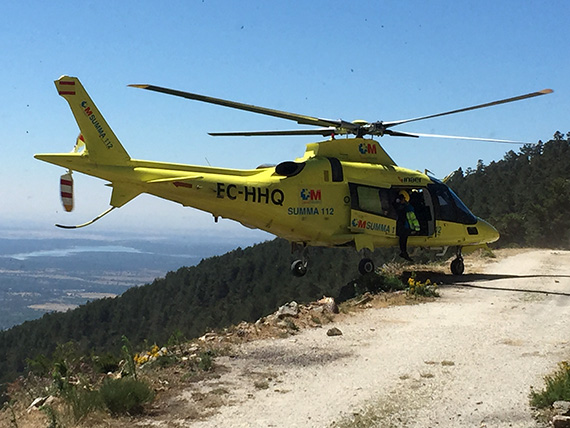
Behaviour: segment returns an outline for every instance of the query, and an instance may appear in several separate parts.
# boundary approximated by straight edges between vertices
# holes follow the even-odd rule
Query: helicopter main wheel
[[[463,259],[458,257],[452,261],[450,266],[452,274],[457,275],[462,275],[464,272],[464,268],[465,268],[464,264]]]
[[[359,272],[363,275],[365,275],[373,272],[375,268],[374,263],[370,258],[364,258],[360,260],[358,268]]]
[[[293,275],[297,277],[301,277],[305,275],[307,272],[307,263],[302,260],[297,260],[292,263],[291,267],[291,271]]]

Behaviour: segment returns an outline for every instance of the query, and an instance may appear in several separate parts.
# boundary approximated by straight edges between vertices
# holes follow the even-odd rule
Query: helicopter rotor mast
[[[484,108],[531,98],[552,93],[552,89],[546,89],[517,96],[477,105],[414,118],[392,121],[378,121],[374,122],[360,121],[348,122],[341,119],[335,120],[315,117],[288,112],[217,98],[202,95],[148,84],[131,84],[130,87],[134,87],[213,104],[293,121],[301,125],[317,126],[320,128],[312,129],[254,131],[218,132],[208,133],[212,136],[283,136],[306,135],[315,135],[330,136],[351,134],[361,138],[366,135],[381,136],[409,137],[413,138],[424,137],[445,138],[478,141],[519,144],[523,144],[524,142],[509,140],[419,133],[395,131],[390,128],[398,125]]]

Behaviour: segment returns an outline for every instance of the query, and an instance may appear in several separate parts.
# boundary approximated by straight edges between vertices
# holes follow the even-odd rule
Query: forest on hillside
[[[73,341],[85,354],[118,353],[121,347],[121,339],[124,334],[136,348],[146,343],[164,345],[171,336],[194,338],[211,329],[221,328],[244,321],[253,321],[276,310],[282,304],[295,300],[301,303],[318,299],[324,295],[338,297],[343,286],[359,281],[356,267],[361,256],[352,249],[310,248],[310,268],[306,276],[299,278],[290,275],[291,254],[289,245],[285,240],[277,239],[244,249],[239,248],[224,255],[209,258],[192,267],[183,267],[150,284],[129,289],[119,297],[97,300],[65,313],[50,313],[35,321],[29,321],[0,333],[0,384],[10,381],[26,370],[27,360],[42,355],[49,358],[58,345]],[[510,245],[570,248],[570,133],[565,136],[557,132],[551,141],[521,147],[520,152],[509,151],[502,160],[485,165],[480,161],[475,169],[456,170],[447,183],[473,211],[496,226],[502,236],[497,245]],[[374,258],[377,262],[392,260],[397,252],[393,249],[376,250]]]
[[[10,380],[26,369],[27,359],[42,355],[49,358],[58,345],[72,341],[76,343],[80,352],[88,354],[119,353],[124,334],[135,348],[142,347],[146,343],[164,345],[173,334],[180,338],[195,338],[212,329],[224,327],[244,321],[253,321],[273,312],[280,306],[293,300],[302,303],[319,299],[324,295],[338,297],[341,288],[358,275],[357,268],[360,255],[352,249],[310,248],[310,268],[303,278],[294,277],[290,272],[291,258],[290,244],[281,238],[243,249],[238,248],[226,254],[205,259],[194,267],[183,267],[147,285],[131,288],[118,297],[96,300],[64,313],[50,313],[37,320],[29,321],[0,333],[0,383]],[[392,258],[396,255],[392,249],[376,251],[375,257],[379,260]]]
[[[480,160],[475,169],[456,170],[447,182],[472,211],[495,226],[501,234],[498,246],[520,246],[570,249],[570,132],[564,135],[557,131],[553,138],[546,143],[526,144],[517,153],[512,150],[506,153],[503,159],[486,165]]]

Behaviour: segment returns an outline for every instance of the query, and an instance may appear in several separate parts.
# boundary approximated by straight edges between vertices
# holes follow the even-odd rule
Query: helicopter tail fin
[[[67,173],[61,178],[61,192],[64,208],[68,211],[73,210],[73,185],[72,172],[76,171],[110,181],[113,189],[110,203],[111,208],[87,223],[75,226],[58,226],[66,228],[75,228],[84,227],[93,223],[108,213],[114,208],[119,208],[142,193],[142,188],[131,180],[134,163],[85,90],[78,78],[67,76],[62,76],[54,82],[59,93],[68,103],[81,132],[71,153],[59,153],[35,154],[35,158],[67,169]]]
[[[89,160],[98,164],[117,165],[125,164],[130,161],[130,157],[89,96],[78,78],[63,75],[54,82],[59,93],[68,103],[79,127],[81,132],[80,137],[85,146],[85,152],[88,156]]]

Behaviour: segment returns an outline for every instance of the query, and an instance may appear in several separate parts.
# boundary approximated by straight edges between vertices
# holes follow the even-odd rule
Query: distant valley
[[[249,245],[253,243],[235,239],[209,239],[207,245],[200,239],[161,239],[147,240],[136,238],[109,241],[97,239],[10,239],[0,238],[0,325],[0,330],[7,329],[28,320],[37,319],[47,312],[72,309],[88,301],[121,294],[128,288],[152,282],[156,278],[180,267],[194,265],[204,258],[224,253],[241,245]]]

